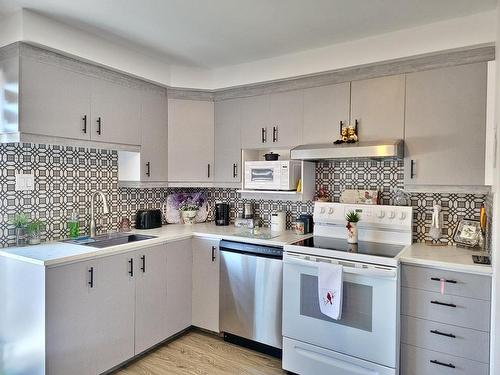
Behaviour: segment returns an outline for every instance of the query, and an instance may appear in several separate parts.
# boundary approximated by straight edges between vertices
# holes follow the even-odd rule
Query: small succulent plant
[[[359,222],[360,218],[360,216],[358,212],[354,211],[349,211],[348,213],[347,211],[345,218],[348,222],[353,223]]]
[[[29,220],[28,216],[24,213],[20,213],[13,216],[15,217],[11,220],[11,224],[15,226],[15,228],[26,228],[29,222]]]

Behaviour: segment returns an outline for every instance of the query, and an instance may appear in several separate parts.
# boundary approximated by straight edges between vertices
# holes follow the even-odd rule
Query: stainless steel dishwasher
[[[220,328],[224,335],[225,340],[271,354],[280,357],[282,345],[282,268],[283,248],[221,240],[220,245]]]

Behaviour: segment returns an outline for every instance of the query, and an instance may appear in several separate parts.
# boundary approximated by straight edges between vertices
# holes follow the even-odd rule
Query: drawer
[[[401,314],[428,320],[484,331],[489,331],[490,323],[490,302],[488,301],[441,294],[417,289],[407,288],[402,288],[401,303]]]
[[[402,315],[401,318],[401,342],[407,344],[431,350],[439,351],[448,354],[473,360],[485,363],[489,363],[489,334],[486,332],[454,326]]]
[[[401,365],[400,374],[403,375],[488,375],[489,371],[489,365],[483,363],[449,355],[412,346],[403,344],[401,346]]]
[[[415,266],[403,265],[401,273],[401,282],[403,287],[407,287],[421,289],[433,292],[440,292],[441,279],[445,280],[444,287],[445,285],[444,293],[452,295],[487,300],[491,300],[491,278],[487,276],[483,276],[463,273]]]

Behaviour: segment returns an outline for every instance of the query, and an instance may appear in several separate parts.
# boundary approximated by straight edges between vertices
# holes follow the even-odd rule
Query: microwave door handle
[[[358,268],[354,267],[344,266],[343,268],[343,272],[346,273],[369,277],[374,277],[392,279],[397,279],[397,270],[387,269],[382,269],[373,267],[367,268]],[[316,261],[312,260],[307,260],[295,255],[285,254],[284,259],[284,263],[288,264],[304,266],[317,268],[317,265],[321,260],[316,259]],[[333,264],[339,264],[335,260]]]

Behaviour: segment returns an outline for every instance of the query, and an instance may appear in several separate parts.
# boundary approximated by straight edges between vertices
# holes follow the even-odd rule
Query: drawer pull
[[[448,283],[457,284],[457,281],[453,280],[444,279],[443,281],[447,282]],[[439,278],[435,277],[431,277],[432,282],[433,281],[437,281],[439,282],[442,280]]]
[[[456,368],[456,366],[451,363],[448,363],[448,364],[435,360],[430,360],[430,363],[446,367],[452,368]]]
[[[439,302],[439,301],[434,300],[429,302],[432,304],[436,304],[438,305],[445,306],[455,308],[457,307],[457,305],[450,303]]]
[[[452,334],[446,333],[441,332],[437,330],[430,330],[430,334],[431,333],[438,335],[445,336],[451,338],[456,338],[456,336]]]

